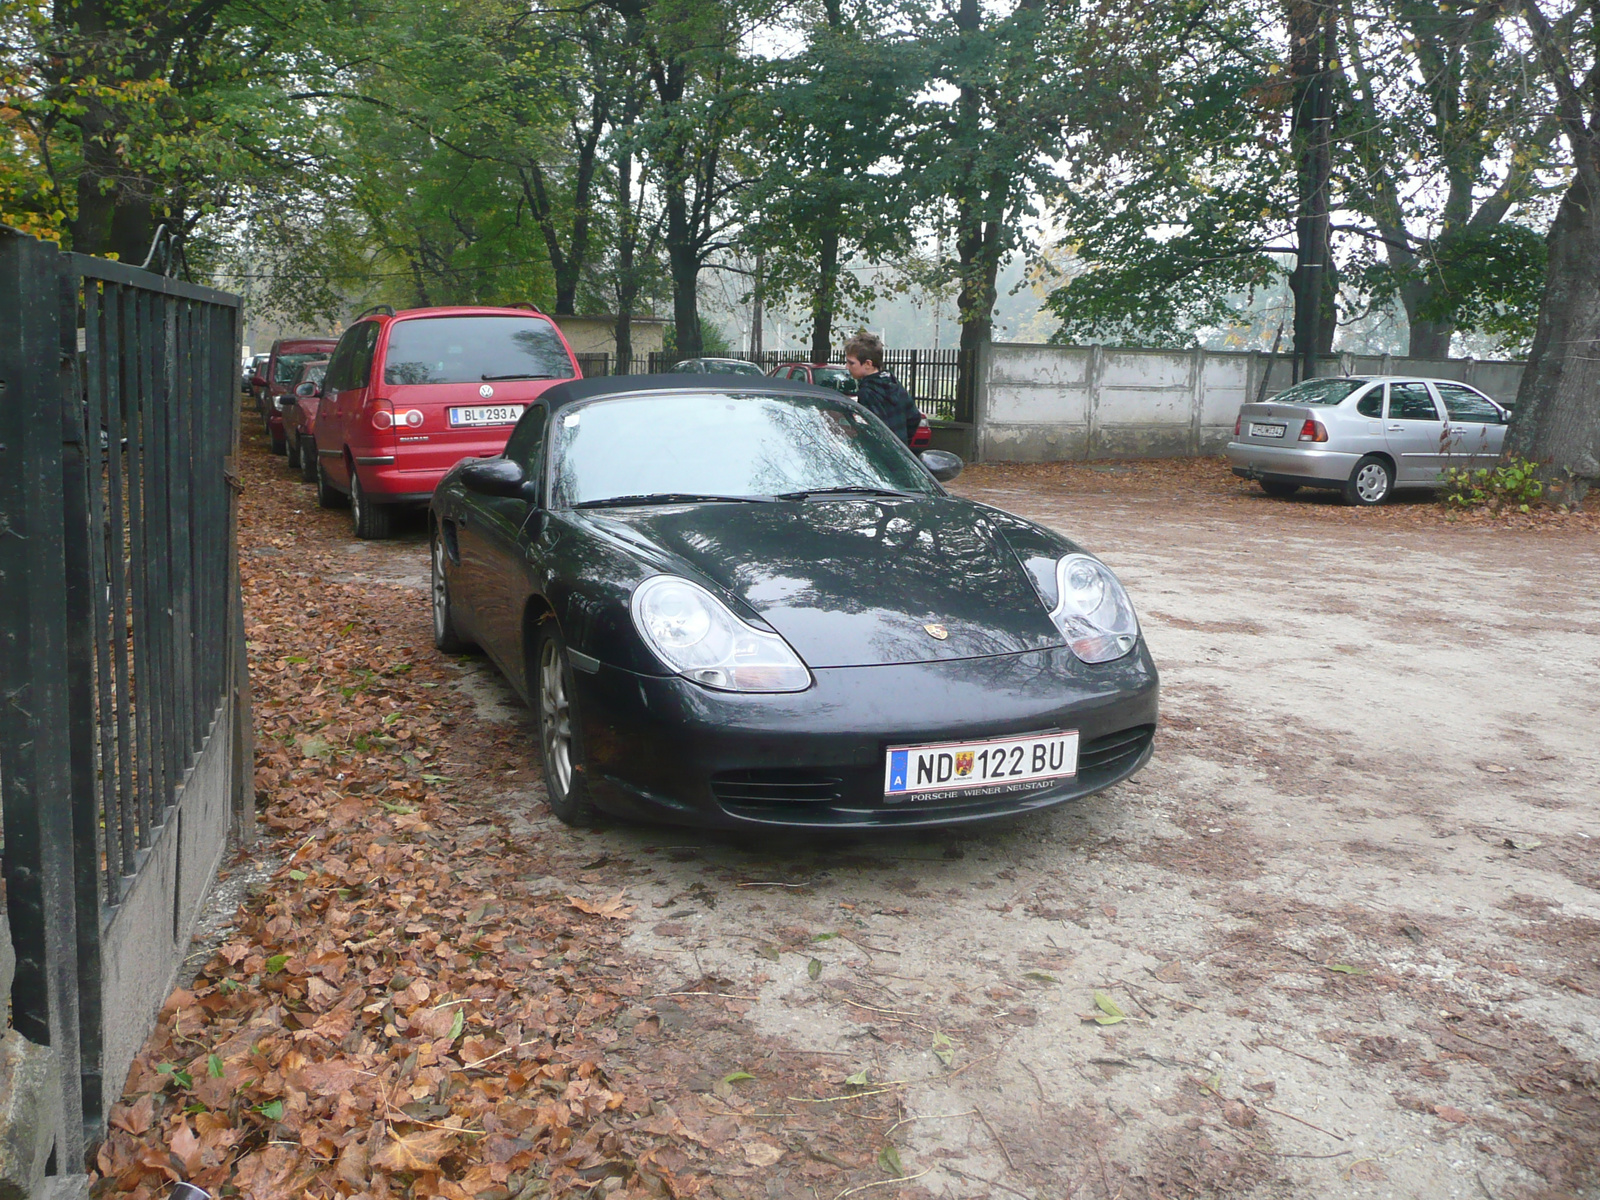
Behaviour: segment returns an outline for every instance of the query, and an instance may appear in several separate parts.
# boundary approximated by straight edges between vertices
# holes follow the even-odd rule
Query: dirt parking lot
[[[1600,538],[1593,513],[1520,529],[1445,521],[1426,499],[1357,512],[1319,496],[1270,501],[1210,462],[970,468],[956,490],[1060,529],[1111,564],[1132,592],[1163,679],[1162,725],[1152,763],[1138,778],[1087,801],[1015,823],[941,833],[796,842],[619,825],[569,832],[543,808],[531,732],[525,765],[482,801],[483,819],[514,841],[541,844],[550,887],[636,906],[620,950],[649,981],[610,1068],[656,1097],[650,1120],[677,1133],[716,1196],[846,1196],[875,1162],[871,1196],[1028,1197],[1250,1196],[1547,1197],[1600,1194],[1600,725],[1590,692],[1600,672]],[[426,637],[425,538],[417,527],[396,543],[346,546],[338,579],[365,582],[416,608],[403,636]],[[514,731],[529,717],[486,661],[461,659],[458,684],[484,723]],[[822,1077],[857,1100],[822,1105],[799,1083]]]

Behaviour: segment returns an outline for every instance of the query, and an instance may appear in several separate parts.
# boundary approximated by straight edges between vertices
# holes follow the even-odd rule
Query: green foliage
[[[1544,236],[1525,226],[1508,221],[1481,230],[1470,229],[1441,243],[1431,264],[1438,276],[1438,285],[1419,307],[1419,315],[1428,320],[1448,322],[1464,332],[1478,331],[1497,336],[1512,353],[1525,353],[1532,342],[1544,289],[1549,254]]]
[[[1541,502],[1543,490],[1538,463],[1511,454],[1493,468],[1449,468],[1442,473],[1439,500],[1447,509],[1464,510],[1482,509],[1495,514],[1513,511],[1525,513]]]

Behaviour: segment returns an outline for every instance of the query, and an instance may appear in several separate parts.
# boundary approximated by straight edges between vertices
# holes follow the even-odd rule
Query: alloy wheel
[[[540,655],[540,703],[539,710],[546,762],[555,778],[551,781],[563,797],[570,792],[572,777],[572,738],[570,705],[565,684],[564,660],[559,647],[552,640],[545,640]]]
[[[448,628],[448,597],[445,576],[444,546],[442,538],[436,536],[434,540],[432,560],[432,578],[431,583],[433,618],[436,641],[444,641]]]

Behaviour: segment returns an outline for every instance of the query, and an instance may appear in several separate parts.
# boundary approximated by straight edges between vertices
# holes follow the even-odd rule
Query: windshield
[[[926,495],[935,492],[930,477],[906,449],[851,403],[810,397],[711,393],[657,394],[597,400],[558,411],[551,463],[555,508],[625,496],[673,495],[762,496],[837,488],[885,489]]]
[[[1271,397],[1268,402],[1275,403],[1331,406],[1339,404],[1353,393],[1366,386],[1369,381],[1364,379],[1342,377],[1306,380]]]
[[[555,327],[543,317],[502,316],[431,317],[398,321],[391,325],[384,371],[385,382],[392,385],[413,384],[478,383],[489,380],[572,378],[576,373]]]
[[[857,382],[846,370],[832,367],[819,367],[813,371],[813,381],[816,385],[833,388],[845,394],[854,395],[857,390]]]
[[[280,384],[291,384],[298,375],[300,370],[306,363],[327,359],[329,350],[318,350],[310,353],[279,353],[274,369],[274,382]]]
[[[328,365],[326,361],[313,363],[305,368],[300,382],[320,383],[324,378]]]

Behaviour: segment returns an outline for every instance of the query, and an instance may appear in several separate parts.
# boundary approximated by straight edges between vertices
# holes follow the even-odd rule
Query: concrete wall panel
[[[1287,355],[1270,356],[1253,352],[1161,351],[998,343],[986,347],[975,407],[974,449],[979,460],[1036,462],[1107,457],[1162,457],[1220,453],[1230,439],[1240,404],[1276,394],[1291,384],[1294,369]],[[1514,401],[1523,368],[1521,363],[1461,360],[1411,360],[1389,356],[1338,355],[1319,363],[1319,374],[1401,374],[1463,380],[1503,403]]]

